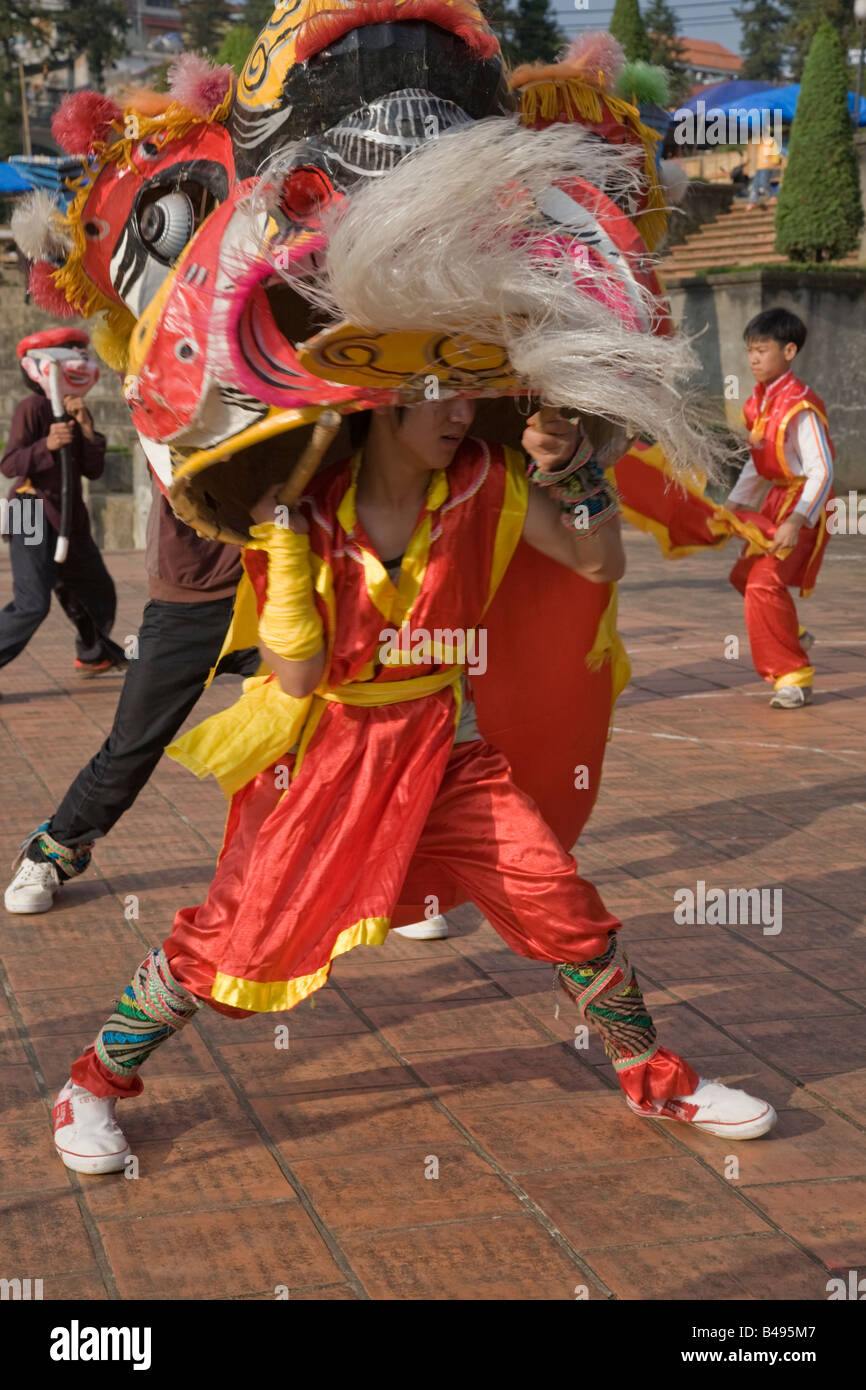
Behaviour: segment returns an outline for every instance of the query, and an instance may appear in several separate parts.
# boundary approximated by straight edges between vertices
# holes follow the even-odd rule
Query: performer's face
[[[749,364],[757,383],[769,384],[785,373],[790,366],[797,351],[795,343],[781,344],[770,338],[752,338],[747,345]]]
[[[395,442],[410,462],[416,460],[421,468],[448,468],[472,423],[475,411],[475,402],[465,398],[453,398],[445,400],[427,402],[405,408],[401,419],[397,419],[396,412],[392,413]]]

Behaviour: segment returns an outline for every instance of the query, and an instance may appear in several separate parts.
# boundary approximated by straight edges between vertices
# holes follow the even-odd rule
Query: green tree
[[[789,19],[784,36],[785,44],[789,53],[791,70],[795,81],[800,81],[813,38],[823,20],[829,20],[840,37],[845,51],[856,45],[856,23],[853,13],[853,0],[788,0]]]
[[[805,64],[796,115],[791,130],[788,166],[781,186],[776,215],[776,250],[795,261],[816,262],[841,259],[856,247],[864,219],[852,127],[847,106],[847,81],[845,56],[838,33],[829,19],[818,27]]]
[[[669,76],[670,101],[678,105],[688,94],[693,84],[690,75],[681,62],[683,50],[678,31],[676,14],[666,0],[652,0],[643,15],[643,20],[650,46],[650,62],[665,69]]]
[[[748,0],[740,6],[735,7],[733,13],[742,25],[741,50],[743,65],[740,75],[743,80],[775,82],[782,78],[785,62],[786,35],[790,19],[790,12],[772,0]]]
[[[232,21],[233,15],[228,0],[183,0],[179,6],[183,38],[188,50],[212,56],[216,53]]]
[[[510,31],[504,51],[509,62],[514,65],[540,60],[549,62],[556,59],[566,42],[566,38],[558,26],[555,13],[549,0],[517,0],[507,20]]]
[[[126,33],[129,25],[127,0],[65,0],[64,7],[52,16],[55,27],[54,47],[58,52],[73,58],[86,54],[90,85],[100,90],[104,87],[105,72],[126,50]]]
[[[215,55],[217,62],[229,64],[237,75],[240,76],[260,30],[254,29],[244,22],[232,26],[225,35]]]
[[[34,6],[27,0],[3,0],[0,4],[0,159],[21,152],[21,95],[17,45],[22,41],[39,46],[43,41],[43,35]]]
[[[629,61],[643,60],[649,62],[651,58],[651,45],[637,0],[616,0],[609,28],[610,33],[620,42]]]

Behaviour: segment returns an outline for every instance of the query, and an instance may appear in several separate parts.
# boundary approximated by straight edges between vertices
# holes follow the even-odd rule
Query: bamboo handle
[[[324,410],[314,425],[310,439],[290,477],[283,485],[278,494],[279,503],[289,507],[293,506],[318,467],[326,451],[338,433],[341,422],[341,415],[336,410]]]

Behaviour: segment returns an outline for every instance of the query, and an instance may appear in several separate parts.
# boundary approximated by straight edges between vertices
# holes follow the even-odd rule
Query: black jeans
[[[79,661],[98,662],[107,656],[107,647],[101,636],[107,637],[113,625],[116,611],[116,590],[101,554],[91,536],[73,538],[67,560],[60,566],[53,559],[57,532],[45,521],[42,541],[37,545],[27,544],[24,535],[14,532],[8,538],[13,575],[13,599],[0,613],[0,668],[12,661],[25,647],[49,613],[52,593],[56,595],[67,615],[77,628],[76,653]]]
[[[99,751],[78,774],[48,826],[52,837],[72,849],[107,834],[133,802],[153,772],[167,744],[172,741],[203,691],[204,683],[219,654],[231,618],[233,597],[190,604],[151,600],[146,604],[138,637],[138,656],[130,660],[111,731]],[[251,648],[229,654],[220,664],[219,673],[255,674],[261,662],[257,649]]]

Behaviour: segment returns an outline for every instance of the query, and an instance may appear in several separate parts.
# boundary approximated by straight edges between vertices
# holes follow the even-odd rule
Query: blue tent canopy
[[[681,105],[677,110],[688,110],[697,113],[701,102],[705,110],[718,109],[723,102],[734,101],[746,97],[751,98],[752,94],[766,91],[766,83],[759,80],[732,80],[709,85]]]
[[[790,84],[785,86],[765,88],[749,94],[747,98],[721,100],[713,99],[706,101],[707,117],[711,110],[727,113],[733,110],[742,111],[759,111],[780,112],[781,118],[786,123],[794,119],[800,91],[800,84]],[[866,125],[866,98],[860,97],[858,126]],[[848,112],[853,114],[855,96],[848,92]]]

